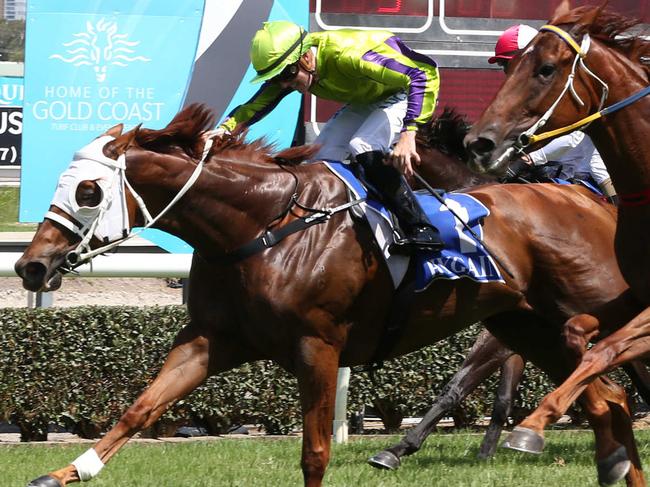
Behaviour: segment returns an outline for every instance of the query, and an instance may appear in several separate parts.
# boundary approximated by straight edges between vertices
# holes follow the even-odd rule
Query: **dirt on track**
[[[119,305],[134,306],[144,306],[182,304],[182,288],[169,287],[170,280],[161,278],[85,278],[65,277],[60,289],[53,294],[53,307],[67,307],[93,305],[115,306]],[[23,288],[19,277],[0,278],[0,308],[17,307],[26,307],[28,300],[28,292]],[[172,280],[172,284],[178,281]]]

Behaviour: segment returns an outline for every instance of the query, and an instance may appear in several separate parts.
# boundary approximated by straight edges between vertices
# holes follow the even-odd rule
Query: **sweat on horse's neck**
[[[219,255],[238,247],[261,233],[266,227],[289,203],[294,187],[291,175],[272,164],[222,160],[214,156],[206,164],[194,185],[155,226],[185,240],[204,256]],[[133,157],[127,156],[127,178],[144,199],[148,209],[154,218],[182,188],[196,167],[196,163],[184,158],[149,152],[141,152]]]
[[[644,143],[650,134],[650,119],[639,114],[650,112],[650,97],[645,97],[618,111],[605,117],[604,122],[597,121],[586,130],[603,158],[618,194],[633,193],[650,187],[650,151]],[[609,95],[605,105],[609,106],[624,99],[647,86],[647,76],[644,70],[617,50],[603,48],[597,41],[593,41],[587,61],[589,66],[600,77],[609,82]],[[621,73],[625,73],[625,83],[618,82]],[[591,94],[598,99],[600,94]]]

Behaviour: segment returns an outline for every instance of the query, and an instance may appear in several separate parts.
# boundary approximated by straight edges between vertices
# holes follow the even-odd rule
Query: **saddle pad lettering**
[[[482,239],[484,234],[481,223],[489,214],[489,210],[479,201],[470,195],[462,193],[445,193],[443,197],[446,207],[430,194],[417,192],[416,197],[432,223],[440,232],[446,247],[440,252],[419,252],[414,256],[416,265],[416,291],[425,290],[434,279],[457,279],[465,277],[481,282],[504,282],[500,272],[493,260],[485,251],[481,244],[465,229],[460,221],[451,213],[450,208]],[[366,200],[363,210],[371,225],[390,268],[390,260],[399,256],[393,256],[386,250],[392,241],[394,233],[392,222],[386,209],[381,203],[373,200]],[[352,172],[349,165],[336,161],[325,161],[326,166],[344,182],[357,198],[367,198],[367,191]],[[385,229],[382,235],[377,236],[377,224],[373,225],[369,217],[370,212],[382,214]]]

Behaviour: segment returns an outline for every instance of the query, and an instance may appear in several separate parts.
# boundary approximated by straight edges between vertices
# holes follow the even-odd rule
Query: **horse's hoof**
[[[399,467],[401,463],[399,457],[387,450],[382,451],[368,459],[368,463],[372,466],[379,469],[395,470]]]
[[[621,446],[610,455],[604,459],[597,462],[598,479],[601,486],[607,486],[612,485],[625,477],[631,468],[631,463],[627,455],[625,447]]]
[[[48,475],[45,475],[31,481],[26,487],[63,487],[61,483],[55,478]]]
[[[544,446],[544,437],[530,429],[522,427],[515,427],[503,443],[502,447],[524,452],[538,454],[542,453]]]

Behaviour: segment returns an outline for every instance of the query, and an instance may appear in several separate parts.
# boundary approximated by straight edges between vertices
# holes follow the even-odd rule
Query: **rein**
[[[145,225],[135,233],[128,228],[123,229],[124,236],[94,250],[90,248],[90,242],[98,225],[113,200],[109,197],[105,197],[95,211],[94,220],[82,227],[58,214],[50,211],[46,213],[45,218],[55,221],[79,236],[81,240],[75,249],[69,252],[66,257],[66,266],[60,269],[65,272],[70,272],[96,256],[105,253],[153,226],[191,189],[202,171],[204,163],[213,144],[213,138],[207,138],[201,158],[193,172],[177,194],[157,216],[152,217],[144,201],[128,181],[126,177],[126,159],[125,154],[120,155],[117,161],[95,157],[94,161],[114,169],[111,187],[118,182],[129,189],[146,221]],[[335,214],[346,210],[365,201],[364,198],[351,201],[333,208],[316,209],[307,207],[299,203],[296,191],[298,184],[298,177],[279,163],[278,165],[284,170],[290,173],[294,179],[294,191],[286,208],[281,214],[274,218],[260,237],[254,239],[225,255],[225,259],[231,262],[237,262],[269,248],[275,245],[288,236],[317,224],[326,222]],[[278,229],[272,229],[275,223],[281,221],[295,206],[311,213],[309,216],[301,217]],[[125,202],[123,210],[126,215]]]
[[[604,116],[624,108],[629,105],[650,94],[650,86],[645,88],[624,99],[609,106],[570,125],[537,135],[533,135],[527,138],[524,147],[546,139],[567,133],[584,127],[594,121]]]

